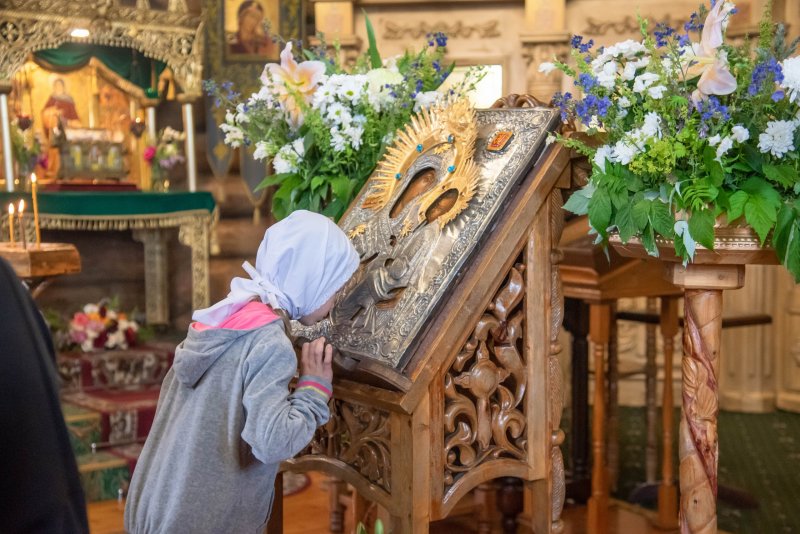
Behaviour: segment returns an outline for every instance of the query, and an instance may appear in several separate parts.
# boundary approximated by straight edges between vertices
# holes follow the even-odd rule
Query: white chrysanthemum
[[[782,67],[784,78],[780,85],[787,93],[791,102],[795,102],[800,96],[800,56],[787,59],[783,62]]]
[[[349,127],[344,131],[344,135],[350,140],[350,144],[353,148],[357,150],[361,147],[362,143],[362,137],[364,131],[362,127],[357,125],[354,125]]]
[[[378,111],[384,109],[390,105],[396,100],[393,94],[393,88],[402,82],[403,78],[399,72],[390,70],[385,68],[370,70],[366,75],[368,82],[367,89],[368,101],[370,105]]]
[[[556,70],[556,65],[552,62],[543,62],[539,65],[538,70],[538,72],[548,75],[555,70]]]
[[[298,169],[298,163],[300,159],[300,155],[297,150],[298,146],[302,151],[303,147],[302,139],[298,139],[291,143],[289,143],[280,148],[280,149],[273,159],[273,168],[277,174],[296,173]],[[300,141],[299,146],[298,141]]]
[[[614,154],[612,149],[613,148],[607,145],[603,145],[596,150],[593,160],[595,164],[600,168],[602,172],[605,172],[605,167],[606,161],[613,161]]]
[[[442,94],[436,91],[419,92],[415,97],[415,102],[414,111],[417,112],[422,109],[426,109],[437,103],[441,98]]]
[[[268,144],[263,141],[258,141],[255,145],[255,150],[253,154],[253,158],[260,161],[269,158],[268,149]]]
[[[235,148],[240,146],[244,141],[244,135],[243,131],[234,125],[224,123],[220,125],[220,128],[225,135],[224,139],[224,143],[230,146]]]
[[[347,75],[342,79],[336,94],[341,100],[346,101],[352,104],[356,104],[360,101],[364,94],[365,89],[367,85],[367,77],[364,75]]]
[[[642,151],[634,144],[624,140],[620,140],[613,146],[613,153],[616,161],[617,161],[623,165],[629,164],[633,159],[637,155]]]
[[[651,98],[656,99],[661,99],[666,91],[668,89],[663,85],[659,85],[648,88],[648,93]]]
[[[649,73],[647,72],[637,76],[634,80],[633,91],[637,93],[641,93],[643,92],[654,83],[659,80],[659,76],[654,73]]]
[[[750,138],[750,134],[748,129],[741,125],[735,125],[732,129],[732,136],[735,141],[739,143],[742,143],[746,141]]]
[[[769,122],[764,133],[760,134],[758,148],[763,153],[769,153],[776,157],[780,158],[793,148],[793,141],[796,124],[792,121],[779,120]]]
[[[332,127],[331,132],[331,147],[337,152],[342,152],[347,148],[348,144],[347,140],[342,133]]]
[[[349,109],[339,102],[333,102],[328,108],[325,116],[328,122],[335,125],[348,125],[353,120]]]

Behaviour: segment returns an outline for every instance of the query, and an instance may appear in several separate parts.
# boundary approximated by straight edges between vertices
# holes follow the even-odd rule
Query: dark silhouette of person
[[[59,401],[54,349],[47,326],[29,294],[6,261],[0,257],[0,429],[0,516],[0,532],[7,534],[37,533],[56,534],[84,534],[89,532],[83,491],[81,487],[76,462],[70,444]]]

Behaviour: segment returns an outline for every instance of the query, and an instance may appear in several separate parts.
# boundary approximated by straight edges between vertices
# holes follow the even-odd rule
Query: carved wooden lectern
[[[391,517],[388,531],[405,534],[427,533],[430,522],[447,517],[459,500],[479,485],[500,477],[517,477],[525,481],[533,531],[538,533],[559,532],[564,486],[560,423],[562,403],[558,334],[563,318],[556,249],[563,223],[561,188],[569,187],[574,154],[559,145],[544,146],[547,134],[558,126],[558,113],[527,97],[511,96],[496,103],[497,109],[474,111],[463,100],[422,113],[405,131],[398,132],[393,146],[340,223],[362,256],[361,268],[340,294],[330,320],[313,330],[294,328],[299,339],[326,335],[339,350],[330,422],[319,430],[308,450],[283,465],[284,471],[323,471],[352,485],[359,495],[384,507]]]

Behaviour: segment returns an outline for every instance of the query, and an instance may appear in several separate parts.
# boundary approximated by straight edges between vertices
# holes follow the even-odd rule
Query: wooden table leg
[[[605,388],[604,357],[609,341],[611,314],[611,306],[604,304],[592,304],[590,308],[590,339],[593,344],[594,368],[595,383],[594,388],[594,394],[592,436],[593,465],[592,470],[592,493],[588,503],[588,530],[590,534],[605,534],[608,530],[608,482],[604,448],[605,436],[605,403],[604,396]]]
[[[586,503],[590,494],[589,449],[589,418],[588,387],[589,373],[588,356],[589,306],[584,300],[567,298],[565,304],[564,328],[572,335],[571,372],[570,464],[571,468],[567,484],[567,497],[581,504]]]
[[[660,327],[663,343],[664,365],[664,376],[662,410],[662,474],[658,492],[658,507],[657,526],[663,529],[674,529],[678,527],[677,514],[678,509],[677,494],[677,488],[674,483],[673,452],[673,384],[672,377],[674,338],[679,329],[678,322],[678,299],[674,297],[662,297],[661,302]]]
[[[616,300],[610,309],[609,338],[607,356],[607,393],[606,404],[607,408],[606,453],[606,458],[609,476],[608,482],[612,491],[616,491],[619,468],[619,395],[618,391],[619,385],[618,342],[616,315]]]
[[[657,391],[656,334],[656,326],[648,323],[646,327],[645,397],[646,411],[646,427],[647,431],[645,455],[645,480],[648,485],[653,485],[657,479],[658,452],[657,441]],[[657,302],[656,298],[647,298],[647,313],[655,313]]]
[[[680,468],[680,526],[682,534],[712,534],[717,532],[716,502],[718,479],[718,439],[717,428],[718,406],[718,376],[721,341],[722,313],[722,290],[742,287],[744,283],[744,265],[705,265],[691,264],[686,267],[677,264],[669,266],[671,282],[684,288],[684,325],[682,371],[683,386],[679,446]]]

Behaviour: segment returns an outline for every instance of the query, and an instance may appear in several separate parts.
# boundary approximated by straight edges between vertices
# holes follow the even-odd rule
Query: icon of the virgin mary
[[[277,45],[271,39],[264,27],[265,12],[261,3],[255,0],[245,0],[239,6],[237,13],[237,31],[233,39],[229,44],[229,53],[240,55],[253,55],[269,57],[277,57],[278,53]]]
[[[44,111],[52,110],[56,111],[59,116],[65,124],[70,125],[79,124],[80,120],[77,111],[74,99],[67,93],[65,83],[62,78],[56,78],[53,84],[53,91],[44,106]]]

